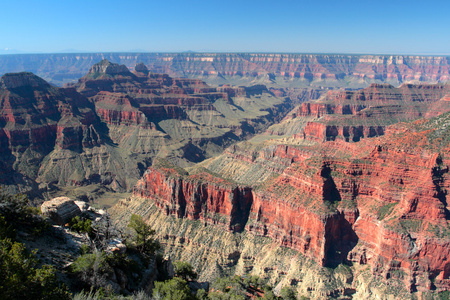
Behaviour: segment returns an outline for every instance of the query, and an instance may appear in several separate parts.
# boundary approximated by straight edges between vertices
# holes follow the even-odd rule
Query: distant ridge
[[[404,82],[427,82],[431,83],[446,82],[450,80],[450,56],[402,55],[331,54],[294,54],[272,53],[197,53],[189,51],[182,53],[137,53],[133,52],[115,53],[84,53],[0,55],[0,74],[25,71],[34,73],[52,83],[61,86],[66,83],[74,81],[87,73],[92,65],[104,59],[123,65],[130,69],[134,68],[138,62],[142,62],[153,73],[166,73],[171,76],[182,77],[198,78],[215,85],[230,83],[240,85],[248,85],[255,84],[257,80],[271,81],[274,85],[289,86],[341,87],[356,88],[368,87],[371,83],[388,83],[397,86]]]

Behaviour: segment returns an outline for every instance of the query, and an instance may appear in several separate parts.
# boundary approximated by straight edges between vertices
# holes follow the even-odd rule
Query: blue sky
[[[434,1],[384,1],[362,0],[356,1],[342,0],[290,1],[286,0],[270,1],[247,1],[183,0],[138,1],[92,0],[88,1],[56,0],[3,0],[0,4],[0,53],[8,53],[12,50],[18,50],[24,53],[48,53],[72,50],[92,52],[111,52],[134,51],[167,52],[195,51],[202,52],[284,52],[307,53],[365,53],[420,54],[450,54],[450,21],[448,15],[450,8],[450,0]]]

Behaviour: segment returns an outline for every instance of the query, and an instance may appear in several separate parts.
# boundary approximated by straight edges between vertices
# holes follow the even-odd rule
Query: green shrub
[[[144,270],[144,268],[142,264],[141,264],[137,261],[133,259],[132,259],[125,254],[109,254],[111,255],[107,255],[106,260],[108,264],[111,268],[118,269],[122,270],[127,276],[129,278],[133,277],[133,274],[139,278],[141,278],[143,274]]]
[[[88,293],[83,291],[74,295],[72,300],[100,300],[101,298],[98,291],[94,293],[95,292],[91,291]]]
[[[133,214],[130,219],[128,226],[129,227],[134,230],[134,235],[132,239],[132,245],[129,245],[135,247],[139,252],[147,256],[153,256],[156,250],[157,250],[161,247],[158,242],[154,240],[153,236],[155,235],[155,231],[147,224],[145,222],[141,216]]]
[[[264,299],[271,300],[275,300],[280,299],[276,296],[275,296],[274,292],[271,290],[265,290],[264,295]]]
[[[219,290],[226,293],[227,292],[230,290],[233,284],[233,283],[229,277],[220,277],[222,278],[218,278],[212,285],[214,289]]]
[[[50,227],[51,226],[50,223],[40,217],[35,217],[31,227],[31,234],[34,236],[41,236],[45,234]]]
[[[209,298],[213,300],[217,299],[231,299],[235,300],[246,299],[247,291],[245,285],[242,280],[242,277],[238,276],[234,276],[233,278],[227,277],[219,278],[215,281],[213,285],[213,289],[217,290],[219,292],[214,292],[209,294]]]
[[[43,219],[38,209],[29,205],[29,201],[27,197],[19,194],[13,195],[3,194],[0,189],[0,214],[8,224],[14,228],[26,231],[36,236],[42,235],[51,225]]]
[[[259,287],[263,284],[263,280],[259,277],[255,275],[251,276],[251,281],[252,285],[256,288]]]
[[[94,288],[107,287],[107,278],[109,274],[112,274],[113,270],[108,263],[106,253],[98,251],[93,252],[95,253],[81,255],[77,259],[71,266],[71,271],[74,273],[87,285]]]
[[[37,261],[34,256],[35,253],[28,253],[27,249],[22,243],[14,242],[9,239],[0,239],[0,299],[71,299],[66,286],[58,282],[55,271],[51,266],[45,265],[41,268],[37,268]]]
[[[15,241],[16,229],[31,231],[34,234],[42,233],[48,228],[48,224],[37,213],[36,209],[28,206],[28,200],[25,196],[19,195],[12,196],[0,193],[0,299],[70,299],[69,294],[66,286],[58,282],[54,268],[48,265],[38,268],[38,262],[35,256],[35,252],[29,253],[24,244]]]
[[[92,221],[89,219],[82,220],[79,216],[76,216],[69,221],[69,228],[79,233],[85,233],[92,234],[93,229],[92,226]]]
[[[85,244],[82,244],[80,248],[80,255],[84,255],[90,253],[90,249],[91,250],[89,246]]]
[[[196,298],[191,292],[185,280],[180,278],[175,278],[162,282],[155,282],[155,287],[153,291],[153,299],[170,300],[195,300]]]
[[[132,299],[135,300],[151,300],[153,299],[142,290],[141,291],[134,293]]]
[[[207,300],[208,298],[208,293],[203,289],[199,289],[198,291],[197,289],[196,297],[200,300]]]
[[[181,261],[177,261],[173,263],[175,275],[182,278],[187,281],[189,280],[193,280],[197,279],[198,275],[194,270],[192,266],[192,265],[187,262]]]
[[[0,192],[0,215],[3,215],[6,219],[8,223],[15,223],[27,221],[31,217],[33,209],[31,209],[29,205],[29,201],[27,197],[23,195],[10,195],[4,194]]]
[[[296,295],[296,291],[291,287],[290,286],[286,286],[282,288],[280,292],[280,295],[283,300],[295,300],[297,299]]]
[[[16,234],[15,230],[14,229],[11,225],[7,223],[5,217],[4,217],[0,215],[0,239],[11,238],[15,238]]]

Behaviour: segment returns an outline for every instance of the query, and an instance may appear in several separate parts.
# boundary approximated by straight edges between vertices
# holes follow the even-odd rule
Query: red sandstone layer
[[[292,118],[310,116],[316,117],[318,121],[311,121],[307,123],[302,133],[296,134],[297,137],[320,142],[339,139],[356,142],[363,138],[383,135],[388,125],[403,121],[408,121],[424,117],[436,116],[450,110],[450,106],[445,99],[450,92],[450,86],[446,85],[412,84],[404,84],[398,88],[385,84],[373,84],[369,87],[358,91],[330,91],[317,101],[303,103],[286,118]]]
[[[281,145],[269,151],[260,152],[258,158],[230,149],[228,155],[234,155],[237,160],[261,164],[261,159],[291,161],[288,165],[277,171],[280,175],[256,188],[245,188],[246,193],[235,192],[239,187],[209,175],[190,175],[177,173],[173,170],[150,168],[135,189],[135,195],[153,200],[169,214],[212,222],[199,213],[201,205],[224,208],[214,210],[231,230],[241,230],[244,223],[247,231],[258,235],[269,236],[286,246],[295,249],[323,265],[332,266],[341,262],[367,264],[371,265],[372,273],[387,279],[398,270],[404,274],[400,278],[410,290],[427,289],[450,290],[450,239],[447,233],[450,226],[450,216],[446,193],[450,186],[448,162],[438,152],[448,151],[449,147],[441,148],[437,145],[426,147],[430,130],[405,128],[398,126],[388,130],[389,137],[368,139],[358,143],[326,142],[314,152]],[[406,149],[402,141],[416,145]],[[230,220],[234,220],[240,227],[232,227]],[[422,121],[413,126],[423,126],[428,122]],[[314,153],[322,152],[320,158]]]

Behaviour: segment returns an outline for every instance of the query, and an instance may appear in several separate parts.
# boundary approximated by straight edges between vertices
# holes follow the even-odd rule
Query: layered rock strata
[[[30,73],[18,73],[3,75],[0,80],[2,88],[0,92],[0,128],[1,160],[7,172],[0,177],[1,184],[23,186],[22,192],[38,189],[34,180],[39,176],[39,168],[47,155],[56,149],[60,151],[82,152],[87,149],[104,145],[104,138],[100,133],[100,124],[96,115],[94,107],[88,100],[73,89],[64,89],[53,87],[40,78]]]
[[[156,74],[149,72],[145,66],[140,64],[134,73],[129,72],[125,67],[104,60],[92,68],[87,75],[81,78],[76,84],[68,85],[76,88],[78,92],[90,98],[95,104],[97,112],[106,123],[117,125],[121,125],[122,120],[128,124],[132,123],[136,125],[145,123],[158,122],[168,119],[184,120],[205,123],[204,118],[209,118],[212,126],[237,128],[233,124],[239,125],[243,121],[229,122],[231,126],[226,126],[227,110],[236,110],[247,111],[246,106],[252,104],[258,105],[262,112],[258,114],[247,113],[246,124],[255,118],[265,116],[268,111],[270,116],[281,110],[285,111],[291,106],[283,99],[278,99],[264,86],[240,87],[222,86],[214,89],[198,79],[172,78],[165,74]],[[245,103],[246,99],[253,97],[269,96],[273,98],[272,103],[261,104],[250,101],[253,103]],[[214,104],[218,100],[222,102],[220,106]],[[213,124],[216,118],[218,124]],[[193,111],[192,115],[187,111]]]
[[[337,141],[300,147],[287,145],[272,146],[256,153],[240,152],[235,148],[209,163],[203,164],[210,171],[193,170],[191,174],[165,166],[157,166],[148,170],[135,188],[134,195],[153,202],[167,214],[212,223],[206,216],[212,207],[228,207],[225,209],[214,209],[216,219],[231,231],[244,231],[259,236],[270,237],[281,245],[296,250],[323,266],[335,267],[340,264],[370,265],[372,275],[389,284],[400,282],[411,292],[434,290],[441,291],[450,290],[450,236],[450,215],[446,192],[450,183],[447,152],[450,148],[446,137],[449,113],[434,119],[389,127],[386,136],[362,140],[356,144]],[[248,186],[232,182],[231,178],[243,180],[242,172],[238,168],[234,178],[228,167],[232,164],[236,165],[238,160],[247,166],[247,170],[254,170],[252,165],[262,166],[269,175],[262,182]],[[226,180],[212,175],[212,170],[231,179]],[[274,169],[270,161],[279,161]]]
[[[41,211],[44,216],[49,218],[57,224],[62,225],[67,223],[77,216],[80,216],[82,212],[79,206],[74,201],[67,197],[58,197],[51,200],[44,202],[41,206]]]
[[[130,72],[127,67],[104,60],[94,66],[77,83],[61,88],[54,87],[31,73],[15,73],[2,76],[0,82],[0,167],[0,184],[14,192],[28,192],[33,197],[53,187],[78,186],[98,184],[114,191],[130,190],[156,156],[165,157],[174,163],[185,167],[221,152],[229,144],[248,137],[267,128],[271,124],[283,118],[293,105],[288,96],[278,97],[269,89],[262,85],[247,87],[222,86],[217,88],[209,86],[197,79],[173,78],[165,74],[152,73],[142,64],[137,65],[135,72]]]
[[[151,168],[144,173],[143,178],[137,184],[134,189],[134,194],[141,197],[154,199],[157,206],[168,214],[175,215],[179,217],[186,217],[193,220],[201,220],[206,223],[222,226],[232,231],[241,231],[246,222],[253,197],[250,188],[237,186],[228,181],[219,179],[206,172],[204,172],[191,176],[186,181],[183,176],[172,169],[163,168],[159,169]]]
[[[295,81],[302,85],[308,85],[337,86],[356,85],[360,87],[366,86],[372,82],[388,82],[396,84],[408,81],[425,82],[444,82],[450,80],[450,67],[449,58],[445,56],[389,55],[305,54],[237,53],[101,53],[92,54],[57,54],[7,55],[0,57],[0,74],[21,71],[29,71],[58,83],[63,83],[76,80],[88,71],[93,64],[103,59],[107,59],[125,65],[129,68],[133,68],[137,63],[142,62],[153,72],[164,73],[177,77],[197,77],[208,81],[225,83],[232,81],[251,82],[257,80],[262,80],[266,82],[276,82],[284,84]]]
[[[357,91],[339,91],[329,92],[316,101],[303,103],[289,114],[288,119],[294,119],[298,117],[314,117],[315,121],[309,121],[302,132],[297,134],[297,137],[319,141],[342,139],[348,142],[356,142],[363,138],[383,135],[387,126],[397,122],[408,121],[424,117],[436,116],[450,109],[450,103],[444,99],[450,94],[450,85],[404,84],[397,88],[387,84],[372,84],[367,88]]]

